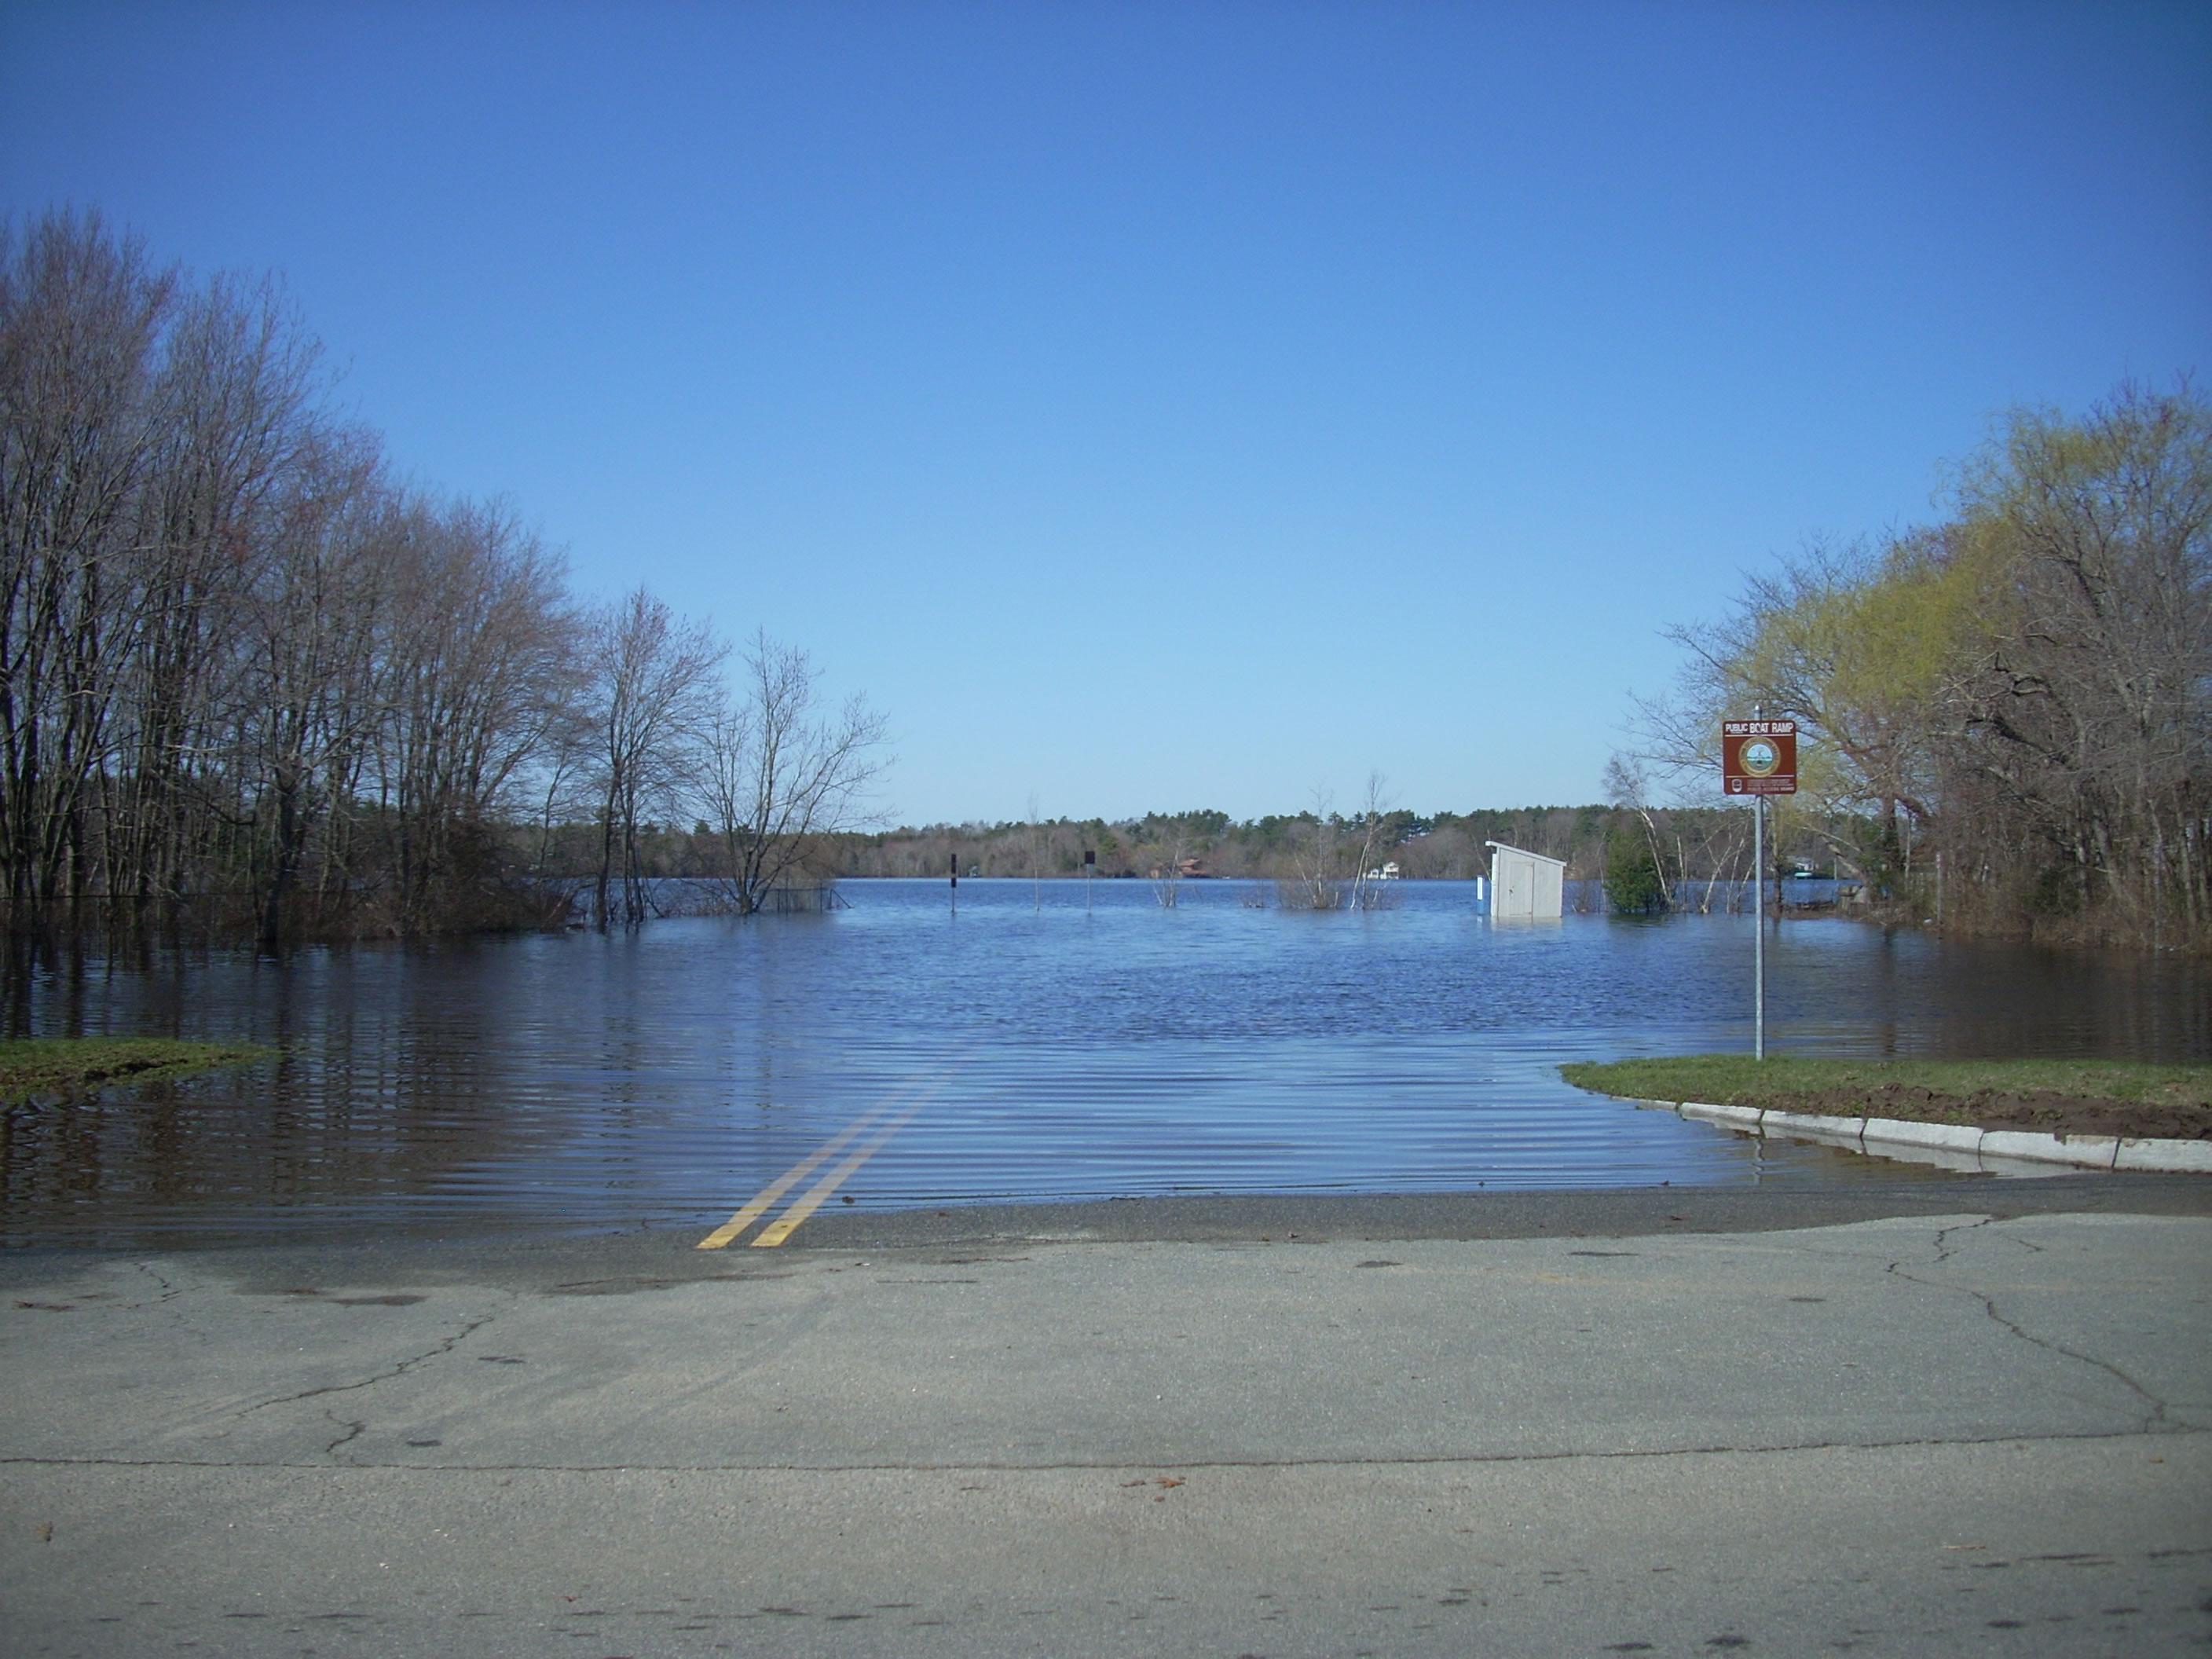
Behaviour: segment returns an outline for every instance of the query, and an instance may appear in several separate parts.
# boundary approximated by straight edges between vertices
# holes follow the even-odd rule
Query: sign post
[[[1758,718],[1747,720],[1724,720],[1721,728],[1724,791],[1729,796],[1751,796],[1754,805],[1754,1060],[1763,1061],[1765,1043],[1764,964],[1765,861],[1764,824],[1766,796],[1796,793],[1796,726],[1795,720]]]

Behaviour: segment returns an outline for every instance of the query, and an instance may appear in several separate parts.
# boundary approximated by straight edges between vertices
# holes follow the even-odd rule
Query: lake
[[[115,1091],[89,1103],[8,1109],[0,1147],[6,1243],[146,1244],[447,1231],[707,1228],[838,1135],[837,1161],[876,1146],[829,1200],[877,1208],[1187,1193],[1408,1191],[1954,1177],[1813,1146],[1754,1141],[1571,1089],[1555,1070],[1568,1060],[1748,1048],[1753,921],[1730,915],[1494,925],[1475,910],[1472,884],[1395,883],[1385,909],[1317,914],[1249,907],[1247,884],[1186,882],[1166,908],[1148,882],[848,882],[845,908],[822,915],[663,921],[631,933],[532,936],[443,945],[303,949],[279,960],[239,951],[65,957],[14,979],[7,1007],[16,1031],[248,1038],[282,1050],[260,1070]],[[1867,1055],[2073,1054],[2171,1060],[2212,1058],[2212,981],[2196,963],[1942,940],[1833,919],[1787,920],[1769,935],[1769,1052]]]

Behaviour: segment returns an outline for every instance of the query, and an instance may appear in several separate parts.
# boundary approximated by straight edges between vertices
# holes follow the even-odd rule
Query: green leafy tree
[[[1948,920],[1974,927],[2161,944],[2212,945],[2212,409],[2186,385],[2168,394],[2126,386],[2078,421],[2043,411],[2014,412],[1987,447],[1961,469],[1950,518],[1872,547],[1813,550],[1753,580],[1720,622],[1673,631],[1690,654],[1675,694],[1638,705],[1645,752],[1692,787],[1711,788],[1719,720],[1757,710],[1799,721],[1801,795],[1784,819],[1830,823],[1832,845],[1875,886],[1919,908],[1929,898],[1936,856],[1948,856]]]
[[[1668,908],[1667,887],[1650,843],[1644,837],[1632,834],[1616,834],[1607,838],[1604,886],[1609,907],[1617,915],[1646,915],[1663,912]]]

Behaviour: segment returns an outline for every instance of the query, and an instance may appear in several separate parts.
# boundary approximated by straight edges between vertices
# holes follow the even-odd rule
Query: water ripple
[[[1394,909],[1322,915],[1245,908],[1233,887],[1188,885],[1169,910],[1141,884],[967,884],[957,913],[934,883],[851,884],[851,908],[823,917],[663,922],[641,933],[302,951],[281,964],[245,956],[58,963],[19,998],[33,1030],[252,1038],[283,1051],[261,1072],[119,1090],[87,1104],[17,1109],[0,1116],[0,1233],[9,1243],[144,1243],[468,1228],[708,1227],[884,1098],[942,1069],[951,1076],[833,1200],[873,1207],[1188,1193],[1355,1192],[1844,1181],[1930,1173],[1813,1146],[1759,1144],[1567,1088],[1554,1069],[1565,1059],[1747,1047],[1749,921],[1723,916],[1492,928],[1462,885],[1406,884]],[[1771,946],[1771,1047],[1854,1054],[2037,1053],[2203,1059],[2212,1049],[2212,994],[2191,965],[1954,943],[1830,921],[1786,924]]]

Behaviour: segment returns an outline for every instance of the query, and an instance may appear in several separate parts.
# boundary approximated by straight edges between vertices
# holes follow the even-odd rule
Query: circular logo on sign
[[[1773,742],[1763,738],[1756,738],[1746,741],[1741,748],[1739,758],[1741,769],[1749,775],[1765,777],[1774,774],[1779,761],[1778,749]]]

